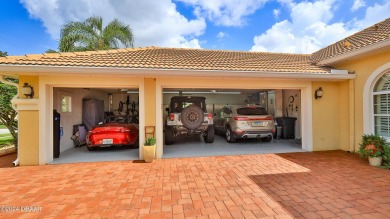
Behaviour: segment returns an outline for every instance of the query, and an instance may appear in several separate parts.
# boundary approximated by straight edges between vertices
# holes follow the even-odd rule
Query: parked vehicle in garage
[[[212,143],[214,140],[214,136],[213,117],[211,113],[207,113],[206,106],[205,97],[197,96],[175,96],[171,98],[171,101],[168,109],[167,107],[168,115],[165,124],[165,144],[169,145],[174,143],[176,136],[184,134],[189,135],[199,134],[203,135],[204,141],[207,143]]]
[[[138,125],[134,124],[114,123],[104,123],[106,124],[95,125],[88,133],[86,139],[87,147],[90,151],[100,147],[123,146],[134,146],[138,147],[138,142],[139,142],[138,138],[139,132]]]
[[[269,114],[264,107],[253,105],[255,106],[226,106],[222,108],[219,112],[214,115],[214,127],[216,132],[224,133],[226,138],[227,142],[232,143],[241,138],[243,139],[250,138],[259,138],[263,141],[269,142],[273,139],[273,135],[275,131],[275,126],[273,116]]]

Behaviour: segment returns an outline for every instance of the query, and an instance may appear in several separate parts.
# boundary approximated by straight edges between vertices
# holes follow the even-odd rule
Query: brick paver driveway
[[[12,213],[0,212],[0,217],[45,218],[111,218],[115,217],[132,218],[259,218],[267,217],[272,218],[325,218],[329,217],[346,218],[390,218],[390,171],[369,166],[367,162],[345,152],[334,151],[331,152],[229,156],[156,160],[152,163],[139,163],[130,161],[70,164],[9,168],[0,168],[0,204],[2,211],[11,210],[16,211]],[[21,206],[37,206],[41,208],[25,208]],[[24,212],[29,210],[41,212]]]

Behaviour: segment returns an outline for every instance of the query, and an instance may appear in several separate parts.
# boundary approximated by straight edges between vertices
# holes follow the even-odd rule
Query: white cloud
[[[191,6],[195,7],[194,13],[199,17],[204,17],[218,25],[229,26],[241,26],[245,24],[245,16],[252,14],[257,10],[263,6],[268,0],[205,0],[176,0]]]
[[[221,39],[225,38],[229,36],[230,35],[224,32],[219,32],[216,37],[219,39]]]
[[[31,16],[42,21],[48,33],[55,39],[59,39],[60,30],[62,25],[69,21],[82,21],[91,16],[102,16],[105,24],[117,18],[125,24],[129,24],[133,31],[135,42],[135,47],[140,47],[152,45],[170,47],[184,47],[201,48],[197,37],[203,34],[206,28],[206,23],[204,19],[200,18],[189,20],[179,13],[176,9],[176,5],[169,0],[99,0],[98,2],[94,0],[73,0],[71,4],[66,0],[20,0]]]
[[[364,0],[355,0],[353,5],[351,9],[351,11],[355,11],[365,6],[366,6],[366,4]]]
[[[273,14],[276,20],[277,19],[278,19],[280,14],[280,10],[279,9],[275,9],[273,10]]]
[[[268,51],[277,52],[300,53],[311,53],[353,34],[360,30],[376,23],[388,17],[388,11],[390,11],[390,0],[382,5],[376,4],[372,7],[368,7],[364,18],[360,20],[354,20],[348,23],[337,22],[333,23],[330,22],[333,17],[333,8],[334,0],[321,0],[313,2],[292,3],[286,0],[278,0],[286,4],[291,11],[291,21],[285,20],[274,25],[264,33],[254,37],[254,44],[250,51]]]

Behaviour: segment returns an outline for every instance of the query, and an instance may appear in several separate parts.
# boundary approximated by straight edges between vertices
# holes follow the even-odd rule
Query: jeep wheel
[[[228,128],[227,126],[225,134],[226,140],[228,143],[232,143],[236,142],[236,138],[234,137],[232,132],[229,126]]]
[[[173,144],[174,140],[174,131],[172,127],[168,126],[166,126],[165,131],[165,143],[166,145],[170,145]]]
[[[195,105],[191,105],[182,110],[181,117],[181,121],[184,127],[188,128],[186,129],[193,130],[199,128],[202,124],[204,120],[204,117],[203,110],[199,107]]]
[[[213,143],[215,137],[215,133],[214,126],[212,125],[210,125],[209,124],[208,129],[204,136],[204,141],[207,143]]]

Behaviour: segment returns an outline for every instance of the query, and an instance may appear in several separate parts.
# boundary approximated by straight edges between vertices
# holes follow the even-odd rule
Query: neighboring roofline
[[[390,46],[390,39],[384,41],[364,47],[358,49],[353,51],[338,55],[336,55],[336,56],[324,59],[316,63],[316,65],[321,66],[329,65],[335,63],[357,56],[374,51],[378,49],[379,49]]]
[[[89,74],[87,75],[95,74],[99,75],[110,74],[119,75],[142,76],[152,77],[165,76],[179,76],[202,77],[219,77],[250,78],[273,78],[296,79],[315,79],[338,80],[344,80],[353,79],[357,76],[353,74],[316,73],[312,72],[303,73],[301,72],[287,72],[265,71],[234,71],[212,70],[173,69],[158,69],[136,68],[121,68],[99,67],[88,67],[66,66],[41,66],[0,64],[0,72],[5,75],[8,74],[15,75],[37,75],[82,74]]]

